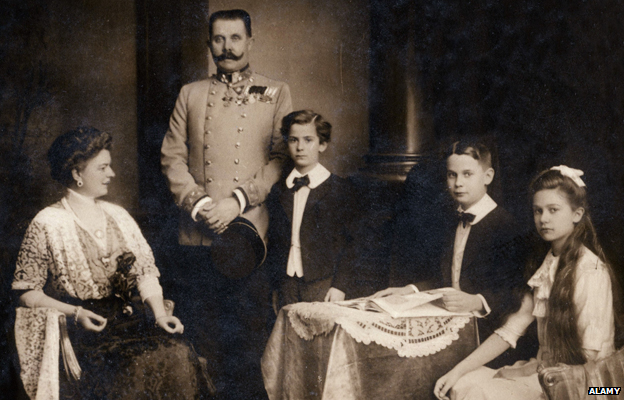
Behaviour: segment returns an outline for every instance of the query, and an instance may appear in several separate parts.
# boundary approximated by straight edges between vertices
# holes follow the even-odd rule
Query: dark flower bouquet
[[[135,255],[129,251],[124,252],[116,258],[117,266],[116,272],[112,275],[110,279],[113,289],[114,296],[122,299],[124,303],[123,308],[123,313],[127,315],[132,315],[133,311],[131,304],[132,294],[132,289],[136,287],[136,275],[129,272],[136,260]]]

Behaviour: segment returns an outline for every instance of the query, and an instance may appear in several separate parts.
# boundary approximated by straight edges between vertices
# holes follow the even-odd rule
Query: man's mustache
[[[214,58],[215,62],[219,62],[227,59],[229,60],[238,61],[242,59],[243,55],[237,56],[233,53],[228,51],[223,53],[219,56],[215,56]]]

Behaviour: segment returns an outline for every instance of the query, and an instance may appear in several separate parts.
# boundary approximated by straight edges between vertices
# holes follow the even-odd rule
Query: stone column
[[[369,105],[370,145],[369,152],[365,157],[366,165],[362,172],[369,177],[392,182],[400,182],[404,180],[408,171],[421,160],[423,151],[430,142],[432,135],[431,123],[423,110],[419,76],[419,67],[416,51],[416,21],[417,2],[410,0],[388,2],[384,0],[371,0],[371,52]]]

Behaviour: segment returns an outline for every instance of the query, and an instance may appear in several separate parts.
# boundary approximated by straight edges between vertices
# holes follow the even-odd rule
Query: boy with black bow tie
[[[354,201],[354,190],[347,180],[333,174],[319,163],[319,155],[326,150],[331,134],[331,124],[320,115],[310,110],[301,110],[290,113],[282,121],[282,134],[288,145],[288,151],[294,163],[294,168],[286,178],[274,186],[268,200],[270,215],[269,241],[270,246],[268,262],[275,273],[280,290],[280,305],[284,305],[302,301],[343,301],[349,286],[350,275],[349,268],[350,261],[346,254],[347,247],[353,238],[349,232],[349,227],[353,219]]]
[[[443,301],[444,307],[453,312],[469,312],[479,317],[479,336],[483,340],[504,323],[503,318],[507,315],[518,305],[515,294],[523,285],[523,273],[526,251],[521,232],[511,215],[496,203],[487,193],[487,188],[492,182],[495,172],[492,166],[490,150],[483,143],[467,141],[459,141],[452,144],[446,155],[446,177],[448,190],[457,206],[455,222],[451,223],[441,265],[438,284],[443,287],[449,287],[455,289],[444,292]],[[403,288],[390,288],[377,293],[376,297],[392,294],[406,294],[418,289],[413,285],[409,285]]]

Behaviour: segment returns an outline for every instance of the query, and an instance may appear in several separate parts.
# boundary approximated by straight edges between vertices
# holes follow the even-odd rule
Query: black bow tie
[[[476,217],[476,215],[470,213],[462,212],[457,212],[457,214],[458,222],[462,222],[462,226],[465,228],[467,223],[472,223]]]
[[[294,192],[298,191],[301,187],[306,186],[308,186],[310,182],[308,175],[304,175],[303,177],[298,178],[294,178],[293,183],[294,181],[294,186],[290,189]]]

